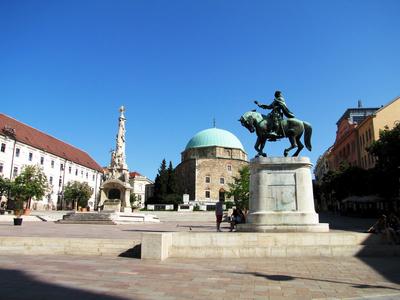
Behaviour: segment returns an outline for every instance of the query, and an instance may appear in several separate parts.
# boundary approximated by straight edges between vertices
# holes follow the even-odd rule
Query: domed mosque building
[[[233,176],[239,176],[239,170],[244,166],[248,165],[248,157],[241,142],[235,135],[228,131],[216,128],[211,128],[199,132],[190,139],[181,155],[181,162],[176,168],[177,180],[181,194],[189,194],[189,201],[194,201],[200,205],[203,209],[214,209],[215,203],[222,198],[228,201],[227,194],[229,188],[228,184],[234,182]]]

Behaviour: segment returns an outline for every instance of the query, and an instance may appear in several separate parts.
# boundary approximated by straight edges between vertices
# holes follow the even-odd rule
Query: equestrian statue
[[[253,102],[262,109],[271,109],[271,112],[266,115],[261,114],[255,110],[249,111],[242,115],[239,120],[243,126],[247,128],[251,133],[256,132],[257,136],[257,140],[254,147],[257,152],[256,157],[262,156],[264,157],[268,156],[263,151],[266,141],[275,141],[282,138],[288,138],[291,144],[290,147],[284,150],[284,156],[287,156],[290,150],[297,148],[296,152],[292,155],[294,157],[298,156],[300,152],[304,147],[300,139],[304,132],[304,142],[307,149],[311,152],[311,142],[312,128],[310,123],[295,118],[294,114],[289,110],[281,92],[276,90],[274,101],[269,105],[261,104],[257,101]]]

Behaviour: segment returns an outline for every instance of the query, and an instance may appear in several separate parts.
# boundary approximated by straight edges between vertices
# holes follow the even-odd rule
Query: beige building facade
[[[130,172],[129,175],[129,182],[132,187],[132,192],[135,196],[136,200],[133,204],[136,208],[144,208],[147,200],[152,195],[151,193],[154,182],[149,179],[145,176],[137,172]]]

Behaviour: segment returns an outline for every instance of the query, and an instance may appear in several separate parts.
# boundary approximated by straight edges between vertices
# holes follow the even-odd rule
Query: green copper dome
[[[237,137],[228,131],[220,129],[215,128],[211,128],[199,132],[190,140],[186,146],[185,150],[192,148],[208,147],[212,146],[216,146],[228,148],[235,148],[240,149],[244,151],[243,146]]]

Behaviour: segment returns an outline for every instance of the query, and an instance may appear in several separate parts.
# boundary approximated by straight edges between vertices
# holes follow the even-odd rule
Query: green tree
[[[167,193],[168,176],[166,164],[166,161],[167,160],[163,159],[159,169],[158,168],[158,173],[155,180],[154,191],[154,198],[160,203],[162,202]]]
[[[400,184],[399,180],[400,170],[400,122],[390,130],[387,126],[385,129],[380,131],[380,138],[371,145],[367,150],[368,152],[376,157],[377,161],[374,172],[375,185],[379,194],[386,198],[392,198],[398,196],[399,192]]]
[[[12,184],[12,182],[7,178],[2,177],[4,176],[0,176],[0,200],[2,196],[7,196],[11,188]]]
[[[350,166],[346,164],[339,166],[339,170],[335,171],[330,171],[326,173],[322,179],[321,185],[318,188],[318,190],[328,202],[332,203],[336,201],[339,201],[349,196],[359,196],[368,195],[374,192],[371,186],[371,178],[370,171],[354,166]]]
[[[169,165],[167,171],[167,194],[176,194],[177,192],[177,186],[176,182],[175,169],[174,169],[171,161],[170,160]]]
[[[78,205],[79,206],[83,207],[87,207],[88,201],[93,193],[93,189],[85,182],[71,181],[65,186],[64,191],[64,198],[67,203],[73,203],[75,208],[76,209]]]
[[[138,201],[137,203],[138,199],[137,196],[133,193],[131,193],[130,196],[130,203],[132,208],[134,209],[138,208]]]
[[[28,210],[31,206],[31,202],[32,198],[39,200],[45,195],[49,188],[46,176],[43,171],[40,167],[31,165],[32,166],[25,166],[20,174],[16,177],[11,185],[11,191],[17,203],[26,202],[26,207]],[[23,205],[19,205],[20,207]]]
[[[177,187],[175,171],[173,167],[171,160],[167,169],[165,158],[163,160],[158,171],[158,173],[155,179],[154,190],[154,196],[147,200],[147,204],[174,204],[175,209],[177,209],[177,205],[183,202],[181,196],[177,192]]]
[[[234,182],[228,184],[230,189],[227,194],[228,197],[234,197],[234,202],[237,207],[245,210],[249,209],[249,191],[250,173],[249,166],[243,166],[239,171],[239,176],[233,176]]]

